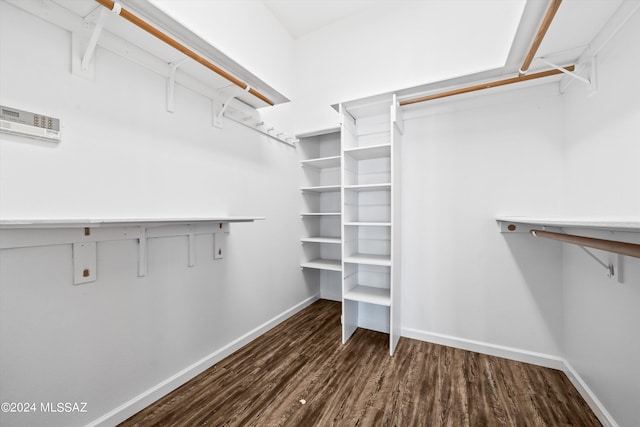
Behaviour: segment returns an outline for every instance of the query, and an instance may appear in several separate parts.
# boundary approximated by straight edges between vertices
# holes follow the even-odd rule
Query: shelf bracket
[[[613,264],[607,264],[602,261],[595,255],[593,253],[583,246],[578,245],[579,249],[580,248],[592,258],[599,264],[603,267],[604,267],[607,272],[607,278],[611,278],[615,276],[615,270]],[[618,264],[620,261],[618,258]],[[618,279],[619,281],[622,279]],[[617,256],[620,257],[620,255]],[[619,264],[618,265],[619,268]]]
[[[138,276],[142,277],[146,276],[147,270],[147,244],[146,227],[140,227],[140,234],[138,238],[139,243],[138,250]]]
[[[542,57],[537,58],[537,59],[550,67],[559,71],[589,86],[592,84],[590,80],[583,77],[579,75],[575,72],[570,71],[553,63]]]
[[[72,243],[73,261],[74,283],[75,285],[96,281],[97,254],[95,241],[91,241],[87,242]]]
[[[169,68],[169,77],[167,83],[167,93],[166,108],[167,112],[174,113],[174,104],[175,100],[174,96],[175,92],[175,78],[177,70],[183,64],[188,61],[188,58],[184,58],[179,60],[172,62],[168,64]]]
[[[232,99],[236,98],[236,95],[232,95],[227,97],[225,101],[221,104],[219,106],[215,100],[213,102],[213,115],[214,113],[213,121],[213,125],[218,128],[223,128],[223,116],[228,106]]]
[[[189,261],[188,263],[189,267],[192,267],[196,265],[196,256],[195,233],[192,225],[189,225],[188,243],[189,247],[188,257]]]
[[[104,8],[101,10],[92,33],[81,62],[81,66],[82,70],[86,71],[93,56],[98,41],[101,34],[109,12],[118,15],[121,13],[122,7],[118,2],[114,2],[113,7],[111,10]]]

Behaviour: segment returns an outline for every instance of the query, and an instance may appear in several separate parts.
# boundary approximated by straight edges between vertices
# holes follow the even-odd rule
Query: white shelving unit
[[[304,228],[301,240],[303,251],[301,266],[304,270],[305,280],[319,287],[321,298],[341,301],[341,273],[342,269],[341,252],[342,243],[341,234],[341,145],[339,128],[332,130],[299,136],[299,151],[302,157],[303,185],[301,189],[303,203],[301,215]]]
[[[394,95],[374,103],[348,103],[340,105],[342,152],[342,273],[343,310],[342,315],[342,338],[345,343],[359,326],[390,334],[390,355],[394,351],[400,336],[400,196],[400,147],[402,128],[399,106]]]

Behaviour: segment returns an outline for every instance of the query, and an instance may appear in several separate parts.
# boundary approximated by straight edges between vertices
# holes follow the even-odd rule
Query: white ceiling
[[[261,0],[265,5],[288,32],[295,39],[317,30],[327,25],[385,2],[389,2],[391,0]]]

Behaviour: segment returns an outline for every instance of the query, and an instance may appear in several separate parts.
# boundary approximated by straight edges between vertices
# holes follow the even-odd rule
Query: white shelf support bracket
[[[226,234],[228,234],[230,229],[229,227],[229,223],[219,223],[215,229],[213,234],[214,254],[214,259],[223,259],[225,253],[226,245]]]
[[[617,271],[617,279],[618,283],[623,284],[624,281],[623,276],[623,263],[624,255],[618,254],[616,254],[616,261],[617,267],[616,265]]]
[[[589,96],[593,95],[597,92],[598,88],[598,82],[597,78],[598,72],[598,59],[597,54],[591,58],[590,77]]]
[[[184,58],[179,60],[172,62],[168,64],[169,68],[169,77],[167,83],[167,97],[166,106],[167,112],[174,113],[174,109],[175,97],[174,99],[175,91],[175,78],[177,70],[183,64],[188,61],[188,58]]]
[[[567,75],[589,86],[591,86],[591,82],[587,79],[581,76],[574,72],[566,70],[566,69],[555,64],[549,61],[542,57],[537,58],[537,59],[552,68],[562,72]]]
[[[615,276],[615,270],[613,264],[607,264],[602,261],[586,248],[582,246],[578,245],[579,249],[580,248],[592,258],[599,264],[603,267],[604,267],[607,272],[607,278],[611,278]]]
[[[90,242],[72,243],[73,259],[74,283],[75,285],[96,281],[96,272],[97,258],[96,241],[88,241]]]
[[[189,261],[188,263],[189,267],[192,267],[196,265],[196,250],[195,233],[192,225],[189,226],[188,242],[189,248],[188,257]]]
[[[140,227],[140,235],[138,239],[139,243],[138,250],[138,277],[142,277],[146,276],[147,270],[147,246],[146,227]]]
[[[213,125],[218,128],[223,128],[223,116],[228,106],[230,101],[237,96],[233,95],[226,98],[222,103],[223,104],[218,104],[214,99],[213,104]]]
[[[107,18],[109,10],[105,8],[102,8],[98,17],[97,21],[82,59],[81,64],[81,68],[87,71],[88,65],[92,58],[100,36]],[[120,15],[122,8],[118,2],[114,2],[113,9],[110,10],[110,12],[116,15]]]

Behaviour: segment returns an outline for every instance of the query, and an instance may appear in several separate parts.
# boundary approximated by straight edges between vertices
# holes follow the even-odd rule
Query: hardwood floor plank
[[[180,427],[185,426],[463,426],[546,426],[571,425],[588,427],[601,425],[565,375],[555,370],[405,338],[401,338],[393,356],[388,356],[388,335],[359,328],[345,345],[341,344],[340,303],[321,299],[122,423],[123,427],[140,426]]]

